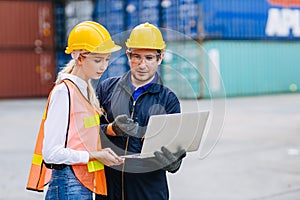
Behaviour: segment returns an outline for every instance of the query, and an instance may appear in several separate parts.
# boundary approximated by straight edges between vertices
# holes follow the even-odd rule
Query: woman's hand
[[[106,148],[96,152],[91,152],[89,153],[90,157],[90,161],[91,160],[95,159],[107,166],[119,165],[123,163],[124,163],[124,158],[119,157],[114,151],[109,148]]]

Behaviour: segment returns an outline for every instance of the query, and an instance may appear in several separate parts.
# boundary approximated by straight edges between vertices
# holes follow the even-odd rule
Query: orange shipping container
[[[20,1],[12,0],[4,1],[0,0],[0,25],[1,29],[0,34],[0,49],[29,49],[40,48],[53,49],[54,45],[54,32],[53,34],[54,22],[53,3],[50,1]]]
[[[0,59],[1,63],[0,72],[0,98],[30,97],[43,97],[47,96],[54,84],[55,76],[55,54],[52,52],[39,52],[37,53],[33,51],[0,51]]]
[[[41,97],[47,96],[53,85],[55,77],[55,72],[54,35],[54,10],[52,1],[34,1],[12,0],[0,0],[0,25],[1,29],[0,34],[0,98],[31,97]]]

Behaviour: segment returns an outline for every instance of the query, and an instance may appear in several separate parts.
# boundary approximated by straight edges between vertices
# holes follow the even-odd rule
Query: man
[[[140,153],[143,143],[143,138],[150,115],[180,113],[180,104],[178,99],[172,91],[163,85],[161,80],[157,72],[158,67],[161,63],[164,55],[163,52],[166,46],[159,29],[153,25],[148,23],[144,23],[137,26],[133,29],[126,43],[127,49],[126,53],[129,60],[130,71],[122,77],[113,77],[99,83],[96,90],[99,101],[104,113],[101,122],[102,134],[107,135],[107,140],[103,142],[103,146],[112,148],[119,155],[125,155],[135,153]],[[169,196],[166,171],[174,173],[179,169],[182,159],[186,154],[185,150],[180,150],[174,154],[162,146],[162,152],[155,152],[155,157],[145,159],[127,158],[122,166],[116,167],[106,167],[105,171],[107,175],[108,195],[106,196],[97,195],[95,199],[124,200],[167,200]]]

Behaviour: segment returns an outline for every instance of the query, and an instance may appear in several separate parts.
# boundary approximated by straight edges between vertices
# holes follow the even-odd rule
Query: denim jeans
[[[67,167],[61,170],[55,170],[55,168],[52,172],[52,176],[49,185],[47,193],[45,199],[48,200],[91,200],[93,199],[92,194],[92,192],[82,185],[75,176],[70,166]]]

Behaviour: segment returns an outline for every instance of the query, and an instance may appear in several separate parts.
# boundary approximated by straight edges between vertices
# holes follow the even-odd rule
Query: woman
[[[27,187],[31,190],[43,191],[44,185],[50,181],[49,187],[46,195],[46,199],[84,199],[91,200],[93,193],[106,195],[107,193],[104,165],[110,166],[122,164],[124,160],[118,156],[109,148],[101,149],[101,143],[99,135],[99,115],[100,113],[99,104],[94,91],[90,82],[90,78],[98,79],[107,67],[111,52],[119,51],[121,47],[115,44],[112,40],[108,31],[102,26],[96,22],[86,21],[75,26],[70,33],[68,39],[68,46],[65,52],[72,55],[72,59],[58,75],[55,86],[49,96],[45,113],[42,122],[36,146]]]

